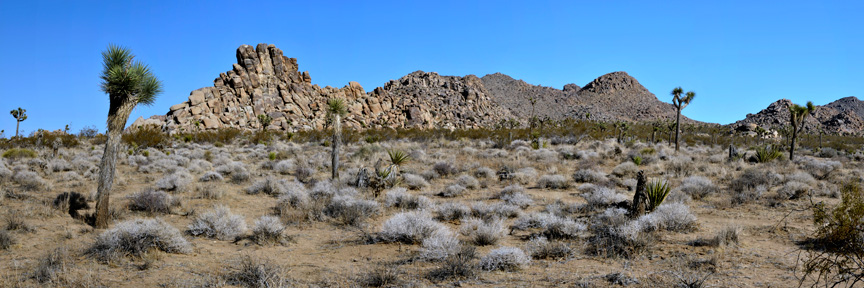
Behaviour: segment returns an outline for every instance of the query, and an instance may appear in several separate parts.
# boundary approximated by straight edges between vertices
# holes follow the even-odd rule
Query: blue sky
[[[14,134],[15,122],[7,111],[20,107],[28,110],[29,119],[20,124],[26,134],[40,128],[54,130],[69,124],[74,132],[91,124],[103,131],[109,98],[99,90],[100,54],[110,42],[128,47],[162,79],[165,91],[152,106],[137,108],[129,119],[167,113],[169,106],[185,101],[192,90],[212,85],[212,80],[236,62],[235,49],[242,44],[271,43],[282,49],[286,56],[298,58],[300,70],[309,70],[314,84],[342,87],[350,81],[357,81],[368,91],[416,70],[433,71],[446,75],[487,74],[501,72],[530,83],[559,88],[570,82],[582,86],[607,72],[626,71],[663,101],[670,102],[669,90],[677,86],[696,91],[697,97],[682,113],[697,120],[726,124],[742,119],[749,113],[756,113],[777,99],[788,98],[797,103],[811,100],[819,106],[849,95],[861,98],[864,88],[863,1],[647,1],[287,1],[0,1],[0,111],[0,127],[7,137]]]

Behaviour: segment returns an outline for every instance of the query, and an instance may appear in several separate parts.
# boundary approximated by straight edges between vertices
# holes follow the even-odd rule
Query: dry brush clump
[[[285,235],[284,231],[286,228],[278,217],[268,215],[264,215],[254,221],[251,239],[256,243],[260,245],[279,244],[285,244],[290,238]]]
[[[255,259],[249,256],[244,256],[237,263],[228,268],[226,272],[223,272],[222,277],[225,281],[225,284],[246,287],[288,287],[293,286],[289,278],[286,276],[287,272],[284,268],[267,260]]]
[[[481,269],[489,271],[498,270],[511,272],[521,270],[522,268],[530,263],[530,258],[526,255],[522,249],[514,247],[502,247],[490,251],[489,253],[480,259],[479,266]]]
[[[246,225],[245,218],[241,215],[231,213],[230,209],[226,206],[216,206],[211,210],[206,212],[196,217],[188,226],[187,233],[194,236],[202,236],[210,238],[215,238],[221,240],[234,240],[238,237],[242,236],[246,231]]]
[[[112,262],[126,256],[140,257],[145,254],[155,250],[170,253],[179,253],[183,254],[192,252],[192,246],[182,235],[180,231],[161,219],[145,218],[143,219],[136,219],[118,223],[115,227],[105,231],[98,236],[95,243],[89,249],[87,253],[104,262]]]
[[[129,197],[128,208],[134,211],[142,211],[150,213],[170,213],[170,210],[174,207],[180,206],[180,200],[165,192],[160,190],[156,190],[152,188],[145,188],[144,190],[137,192]]]
[[[433,220],[428,213],[422,212],[404,212],[396,214],[384,222],[378,236],[379,239],[384,242],[399,242],[407,244],[419,244],[431,236],[437,231],[441,229],[448,229],[444,225]]]
[[[424,196],[411,194],[404,188],[394,188],[387,191],[385,197],[385,206],[395,208],[402,210],[424,210],[433,206],[433,201]]]

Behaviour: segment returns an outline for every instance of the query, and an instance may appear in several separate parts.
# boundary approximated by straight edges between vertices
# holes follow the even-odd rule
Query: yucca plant
[[[338,98],[332,98],[327,101],[327,116],[332,121],[333,127],[333,148],[331,151],[331,179],[338,179],[338,174],[339,160],[338,156],[342,137],[341,118],[348,114],[344,99]]]
[[[657,207],[661,205],[670,192],[671,188],[666,181],[656,180],[652,180],[646,187],[645,193],[648,199],[648,211],[653,211]]]
[[[157,79],[148,66],[142,62],[133,60],[134,56],[129,49],[114,45],[109,45],[108,49],[102,53],[103,61],[103,70],[101,74],[101,90],[109,95],[109,107],[105,148],[100,165],[97,192],[97,201],[92,224],[97,228],[107,228],[109,216],[109,201],[116,170],[116,160],[120,146],[122,133],[129,116],[133,110],[138,104],[147,105],[153,104],[158,94],[162,93],[162,86],[161,81]]]
[[[756,155],[755,155],[757,162],[761,163],[765,163],[781,158],[782,154],[780,150],[771,145],[769,145],[762,147],[757,147],[756,150]]]
[[[809,100],[806,105],[802,106],[795,104],[790,104],[788,108],[790,112],[790,123],[792,127],[792,135],[790,143],[789,160],[794,160],[794,155],[795,145],[798,134],[803,128],[806,117],[814,112],[815,108],[814,104]]]
[[[673,97],[673,105],[676,109],[675,134],[675,148],[676,152],[679,151],[679,144],[680,122],[681,110],[685,108],[695,97],[695,92],[691,91],[684,93],[682,87],[675,87],[671,93]],[[682,98],[682,93],[685,95]]]
[[[391,162],[394,165],[399,166],[407,162],[410,158],[410,156],[404,152],[399,150],[388,150],[387,152]]]

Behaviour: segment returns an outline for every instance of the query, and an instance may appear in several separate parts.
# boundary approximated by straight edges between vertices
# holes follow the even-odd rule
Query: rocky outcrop
[[[283,52],[273,45],[259,44],[254,48],[246,44],[238,48],[236,53],[237,61],[229,71],[220,74],[211,87],[201,88],[191,92],[187,101],[171,106],[167,115],[136,120],[140,124],[160,124],[163,129],[171,132],[228,127],[244,129],[261,129],[257,115],[268,114],[273,119],[267,129],[293,130],[320,129],[326,124],[326,101],[331,98],[343,98],[349,114],[343,118],[344,126],[359,129],[370,127],[472,128],[489,125],[511,115],[493,103],[478,77],[471,75],[464,77],[440,76],[436,73],[414,72],[398,80],[394,80],[368,93],[355,81],[341,88],[321,87],[311,84],[311,75],[306,71],[300,73],[296,59],[283,56]]]
[[[639,122],[662,120],[674,121],[676,114],[676,110],[672,104],[659,101],[657,97],[643,86],[634,78],[625,72],[620,71],[606,74],[585,85],[578,93],[579,106],[578,114],[585,115],[590,113],[590,119],[609,122],[616,121]],[[685,123],[699,123],[682,115],[681,121]],[[693,101],[699,101],[698,97]]]
[[[864,102],[854,97],[846,97],[822,106],[816,106],[813,114],[807,117],[803,129],[806,133],[816,133],[820,131],[824,133],[848,135],[858,134],[864,131]],[[767,130],[778,130],[789,126],[790,117],[788,107],[793,102],[788,99],[781,99],[772,103],[766,108],[755,114],[748,114],[745,119],[736,122],[730,125],[738,131],[748,131],[760,127]]]

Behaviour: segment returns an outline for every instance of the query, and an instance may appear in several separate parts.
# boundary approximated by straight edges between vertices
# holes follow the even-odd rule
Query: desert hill
[[[805,120],[804,130],[810,133],[817,133],[820,131],[831,134],[842,134],[847,135],[860,133],[864,128],[864,102],[853,96],[842,98],[822,106],[816,106],[812,115]],[[790,116],[787,106],[792,104],[792,101],[784,98],[772,103],[766,108],[755,114],[748,114],[745,119],[736,122],[730,125],[734,128],[740,130],[751,130],[757,126],[771,130],[775,130],[783,127],[788,126]],[[800,105],[805,103],[796,103]]]

